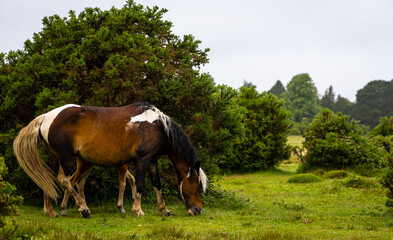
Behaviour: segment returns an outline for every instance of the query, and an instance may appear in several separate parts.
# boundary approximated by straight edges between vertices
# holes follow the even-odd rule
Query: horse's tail
[[[39,153],[38,144],[38,140],[40,136],[40,127],[46,115],[40,115],[30,122],[27,126],[22,129],[14,141],[13,146],[15,155],[20,165],[33,181],[51,198],[55,200],[59,197],[58,188],[56,181],[55,173],[51,170],[41,157]]]

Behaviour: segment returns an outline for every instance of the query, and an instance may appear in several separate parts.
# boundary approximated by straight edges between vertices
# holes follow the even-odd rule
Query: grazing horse
[[[178,186],[180,194],[190,215],[200,214],[202,209],[201,191],[205,191],[207,184],[207,178],[200,166],[195,150],[186,134],[178,124],[151,104],[140,102],[121,107],[91,107],[68,104],[37,117],[21,130],[14,142],[14,152],[20,165],[30,177],[44,192],[44,212],[52,216],[57,216],[53,209],[52,200],[56,200],[59,196],[57,183],[74,197],[77,205],[83,217],[90,217],[90,212],[84,198],[72,187],[81,180],[93,165],[98,165],[108,167],[120,167],[132,162],[136,162],[136,194],[132,209],[138,216],[144,215],[141,206],[141,199],[146,173],[149,173],[159,203],[159,209],[165,215],[169,214],[162,199],[161,186],[158,170],[158,158],[162,155],[167,154],[172,161],[178,180]],[[49,150],[50,166],[45,163],[39,154],[38,147],[38,141],[40,137],[44,139]],[[74,173],[75,160],[77,168]],[[57,178],[54,172],[58,171]]]

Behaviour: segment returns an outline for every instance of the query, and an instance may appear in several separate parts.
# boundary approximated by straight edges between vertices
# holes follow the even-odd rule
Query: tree
[[[355,104],[351,102],[346,98],[339,95],[338,95],[335,103],[334,110],[337,112],[341,112],[345,114],[349,115],[352,107]]]
[[[248,82],[245,80],[244,79],[242,87],[244,87],[251,88],[255,86],[252,82]]]
[[[350,114],[354,119],[360,120],[360,123],[373,127],[378,126],[378,121],[381,117],[393,115],[393,80],[389,81],[377,80],[368,83],[364,88],[359,90],[356,95],[356,103],[353,107]]]
[[[320,101],[320,105],[325,108],[327,108],[331,110],[335,111],[335,93],[333,92],[333,88],[331,85],[325,92],[325,93],[322,97]]]
[[[285,92],[286,91],[284,86],[280,80],[277,80],[273,87],[267,92],[275,95],[280,98],[282,98],[282,97]]]
[[[310,120],[320,111],[320,107],[318,104],[318,97],[317,90],[312,80],[308,74],[305,73],[294,76],[291,81],[287,85],[287,90],[284,96],[285,101],[285,105],[288,110],[292,112],[294,121],[297,122],[301,122],[305,118]]]

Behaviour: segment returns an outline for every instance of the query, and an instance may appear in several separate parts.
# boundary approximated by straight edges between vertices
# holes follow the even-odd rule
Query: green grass
[[[303,143],[304,139],[302,136],[295,135],[292,135],[288,136],[288,143],[290,146],[294,146],[301,147],[302,145],[302,141]]]
[[[136,239],[393,239],[393,211],[385,207],[385,190],[378,185],[363,184],[361,188],[343,185],[344,180],[333,178],[325,178],[320,182],[304,183],[300,184],[288,183],[289,179],[294,176],[298,164],[292,162],[287,164],[283,164],[277,169],[247,174],[237,174],[223,177],[218,183],[223,189],[233,192],[246,203],[234,209],[214,202],[205,205],[201,216],[190,217],[180,201],[166,204],[174,216],[166,217],[161,217],[153,204],[143,206],[146,217],[136,217],[131,214],[131,200],[125,202],[128,214],[122,216],[115,205],[106,205],[90,206],[93,216],[89,219],[83,219],[74,207],[68,210],[68,217],[61,217],[54,219],[42,215],[42,207],[20,206],[20,215],[12,218],[19,225],[14,236],[20,239]],[[368,181],[375,183],[375,179],[367,178]]]

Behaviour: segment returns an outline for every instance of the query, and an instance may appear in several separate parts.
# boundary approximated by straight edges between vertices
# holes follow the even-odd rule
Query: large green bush
[[[379,167],[383,165],[385,160],[385,154],[375,145],[364,137],[361,130],[356,121],[349,121],[349,117],[340,113],[335,114],[328,109],[323,109],[322,113],[316,116],[310,125],[306,129],[304,135],[304,147],[306,151],[305,155],[299,155],[302,162],[301,169],[304,170],[319,168],[326,169],[339,169],[353,167]]]
[[[290,129],[289,112],[283,108],[284,101],[278,99],[278,97],[272,94],[262,93],[258,93],[255,86],[250,87],[244,87],[240,88],[240,94],[238,100],[238,104],[245,109],[245,116],[242,122],[245,128],[245,133],[244,137],[235,141],[234,148],[234,154],[232,158],[223,159],[220,163],[220,167],[233,171],[239,171],[264,170],[270,167],[276,166],[284,159],[288,159],[290,152],[290,148],[287,144],[287,139]]]

